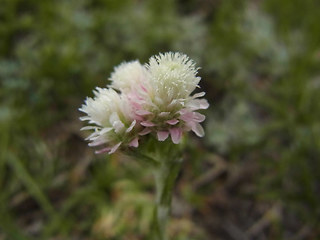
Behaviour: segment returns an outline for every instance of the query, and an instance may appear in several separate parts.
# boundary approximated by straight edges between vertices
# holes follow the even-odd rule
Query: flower
[[[142,84],[146,83],[147,81],[147,73],[145,67],[141,65],[139,61],[135,60],[135,61],[121,63],[120,65],[114,68],[114,72],[112,73],[110,78],[111,82],[110,88],[111,87],[118,90],[122,92],[126,92],[131,91]]]
[[[85,102],[79,110],[87,114],[88,115],[80,118],[83,121],[88,121],[90,125],[82,128],[81,130],[91,130],[95,131],[86,139],[91,141],[88,146],[94,146],[107,145],[103,148],[95,153],[101,153],[106,152],[113,153],[119,148],[121,144],[127,144],[134,147],[138,147],[138,139],[134,133],[135,129],[136,121],[128,100],[125,95],[121,95],[111,88],[97,88],[94,92],[95,98],[87,98]]]
[[[92,125],[82,128],[82,130],[95,130],[87,139],[91,141],[88,145],[92,146],[107,145],[97,153],[106,152],[113,153],[121,146],[139,147],[139,139],[143,136],[153,135],[160,141],[164,141],[170,136],[173,143],[178,144],[182,137],[184,132],[193,131],[197,136],[204,137],[204,131],[200,123],[205,120],[205,116],[196,111],[210,107],[207,100],[202,98],[206,94],[202,92],[191,95],[198,86],[200,79],[197,75],[198,71],[193,61],[186,54],[168,52],[154,56],[149,59],[149,63],[143,66],[137,61],[125,62],[116,67],[110,77],[111,83],[107,88],[97,88],[94,92],[95,98],[88,98],[79,110],[88,115],[81,118],[81,120],[87,120]]]
[[[204,92],[189,96],[198,86],[200,79],[197,75],[197,69],[193,61],[185,54],[168,52],[160,55],[151,57],[146,67],[147,71],[145,79],[148,79],[147,83],[141,85],[140,89],[132,88],[129,94],[129,98],[135,112],[139,117],[139,122],[144,128],[141,134],[156,133],[158,141],[165,141],[170,134],[173,143],[178,144],[184,132],[192,130],[196,135],[201,137],[205,134],[200,122],[205,121],[205,116],[195,111],[208,108],[209,104],[205,99],[197,99],[204,96]]]
[[[191,94],[195,89],[198,85],[200,78],[196,76],[198,70],[195,66],[195,63],[190,59],[185,54],[168,52],[160,55],[151,57],[147,66],[150,76],[150,83],[153,87],[153,94],[160,98],[170,101],[177,99],[185,98]]]

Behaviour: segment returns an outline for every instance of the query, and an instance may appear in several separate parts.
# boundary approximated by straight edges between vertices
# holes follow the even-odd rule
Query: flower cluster
[[[94,92],[94,98],[87,98],[85,102],[79,110],[87,114],[80,120],[87,121],[90,125],[82,128],[81,130],[93,130],[93,133],[86,139],[90,141],[89,146],[103,146],[103,148],[95,153],[101,153],[105,152],[112,153],[116,151],[120,146],[131,147],[138,147],[140,138],[146,135],[152,135],[160,141],[164,141],[170,136],[173,143],[178,144],[184,132],[192,130],[197,136],[201,137],[204,135],[204,131],[200,123],[205,120],[205,116],[197,112],[197,110],[208,108],[209,104],[203,97],[206,94],[203,92],[191,95],[197,86],[201,78],[197,76],[197,69],[193,61],[183,54],[169,52],[151,57],[148,64],[141,65],[139,61],[125,62],[116,67],[110,77],[111,83],[107,88],[97,88]]]

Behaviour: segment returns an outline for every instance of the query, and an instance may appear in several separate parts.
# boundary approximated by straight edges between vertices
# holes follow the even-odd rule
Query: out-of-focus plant
[[[317,217],[319,213],[319,163],[317,159],[319,140],[315,137],[319,132],[319,95],[317,95],[319,78],[319,46],[314,42],[319,42],[320,36],[319,31],[315,31],[315,19],[319,19],[318,2],[310,0],[303,3],[299,1],[290,2],[286,0],[280,8],[276,1],[271,0],[260,4],[226,4],[219,9],[212,23],[212,33],[211,56],[205,61],[210,62],[211,70],[216,80],[213,84],[221,89],[222,95],[226,89],[229,93],[222,97],[222,102],[209,117],[208,130],[213,133],[207,135],[210,143],[219,151],[235,161],[251,154],[259,154],[258,158],[263,174],[258,177],[259,196],[268,201],[282,200],[289,209],[311,225],[317,226]],[[235,21],[227,21],[230,11],[238,7],[243,9],[231,17]],[[218,33],[224,37],[217,37]]]

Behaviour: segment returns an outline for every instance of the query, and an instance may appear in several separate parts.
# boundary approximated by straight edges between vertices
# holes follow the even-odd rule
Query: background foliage
[[[64,239],[146,239],[152,212],[153,191],[152,176],[139,164],[119,154],[110,157],[93,155],[79,132],[78,107],[95,86],[105,87],[113,67],[124,60],[138,59],[144,63],[151,55],[166,51],[180,51],[186,53],[201,66],[202,87],[207,93],[211,106],[207,112],[206,135],[204,139],[191,138],[185,155],[186,160],[178,181],[173,206],[173,219],[170,225],[171,236],[175,239],[314,239],[319,238],[320,196],[320,47],[320,2],[316,0],[266,0],[262,1],[212,0],[161,1],[123,0],[43,0],[0,0],[0,239]]]

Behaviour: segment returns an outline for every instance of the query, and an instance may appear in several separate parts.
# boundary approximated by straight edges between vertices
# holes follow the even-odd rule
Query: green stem
[[[181,160],[174,160],[170,159],[166,161],[161,161],[160,166],[155,169],[154,172],[156,188],[156,204],[154,212],[153,225],[152,234],[153,240],[167,240],[166,227],[170,211],[172,195],[174,184],[178,174],[181,167]]]

